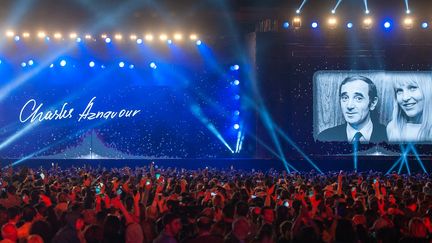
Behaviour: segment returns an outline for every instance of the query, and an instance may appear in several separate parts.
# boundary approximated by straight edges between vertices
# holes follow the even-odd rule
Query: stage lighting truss
[[[82,34],[75,32],[66,33],[56,32],[48,33],[44,31],[39,31],[32,33],[29,31],[21,32],[17,32],[8,28],[4,33],[4,37],[8,39],[17,41],[21,38],[25,39],[30,42],[32,36],[33,38],[41,40],[47,40],[52,39],[58,41],[74,41],[78,42],[85,41],[101,41],[106,42],[108,39],[118,43],[127,42],[135,43],[139,40],[144,40],[148,42],[152,42],[156,38],[164,42],[168,41],[175,42],[184,42],[184,40],[188,40],[189,43],[195,44],[199,37],[197,33],[192,33],[185,35],[179,32],[176,32],[171,34],[167,33],[163,33],[159,35],[154,35],[151,33],[140,34],[138,33],[130,33],[129,35],[125,35],[122,33],[115,33],[111,34],[107,33],[103,33],[98,35],[93,35],[88,33]]]

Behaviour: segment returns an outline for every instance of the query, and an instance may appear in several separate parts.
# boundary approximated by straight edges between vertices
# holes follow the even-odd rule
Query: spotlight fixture
[[[405,17],[403,21],[403,27],[406,29],[412,29],[414,25],[414,19],[410,17]]]
[[[54,35],[54,38],[58,40],[62,38],[62,34],[58,32],[57,31]]]
[[[136,40],[137,39],[137,35],[133,34],[131,35],[130,36],[130,40]]]
[[[162,41],[166,41],[167,39],[167,35],[165,34],[161,34],[159,37],[160,40]]]
[[[199,46],[203,43],[202,42],[201,40],[197,40],[196,43],[197,46]]]
[[[196,34],[192,34],[189,36],[190,40],[197,40],[198,38]]]
[[[240,66],[237,64],[234,65],[229,68],[233,71],[236,71],[240,69]]]
[[[114,39],[118,41],[122,40],[123,36],[120,34],[115,34],[114,38],[116,38]]]
[[[316,22],[312,22],[311,27],[315,29],[316,28],[318,27],[318,23]]]
[[[152,41],[154,38],[152,34],[146,34],[145,36],[145,40],[148,41]]]
[[[364,17],[362,24],[363,24],[363,28],[365,29],[369,29],[371,28],[373,23],[372,18],[368,17],[366,17],[365,19]]]
[[[178,33],[175,33],[174,36],[174,40],[178,40],[177,41],[184,39],[183,38],[182,34]]]
[[[30,37],[30,33],[29,32],[25,32],[22,34],[23,38],[29,38]]]
[[[90,34],[86,34],[85,37],[85,39],[89,40],[93,38],[92,37]]]
[[[300,14],[300,9],[297,9],[296,12],[296,14]]]
[[[336,17],[330,17],[328,20],[328,26],[332,29],[336,28],[337,24],[337,20]]]
[[[369,10],[365,10],[365,14],[369,14],[371,12]]]
[[[108,38],[107,37],[107,34],[101,34],[101,38],[104,39]]]
[[[149,64],[150,68],[155,69],[157,68],[157,65],[153,62],[152,62]]]
[[[295,29],[297,29],[301,27],[301,18],[297,16],[298,17],[294,17],[292,24]]]
[[[13,31],[9,30],[7,31],[6,32],[6,36],[9,37],[14,37],[15,35],[15,33]]]
[[[42,39],[46,37],[46,36],[45,32],[41,31],[39,31],[37,35],[38,37],[38,38]]]
[[[348,22],[346,26],[347,26],[348,29],[351,29],[353,27],[353,23],[349,22]]]
[[[288,21],[285,21],[283,24],[283,28],[286,29],[288,29],[290,25]]]
[[[69,38],[72,39],[76,39],[78,35],[76,34],[78,33],[73,32],[69,34]]]
[[[423,22],[421,25],[422,28],[424,29],[428,28],[428,23],[427,22]]]
[[[391,27],[391,23],[388,21],[387,20],[384,24],[384,28],[389,29]]]

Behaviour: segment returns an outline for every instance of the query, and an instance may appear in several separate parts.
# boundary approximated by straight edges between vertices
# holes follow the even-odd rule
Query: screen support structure
[[[357,168],[358,162],[358,155],[357,157],[358,147],[359,142],[358,140],[353,142],[353,162],[354,172],[356,172],[357,174],[358,166]]]

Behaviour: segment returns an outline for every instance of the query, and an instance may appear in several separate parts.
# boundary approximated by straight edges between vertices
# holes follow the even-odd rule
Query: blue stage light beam
[[[409,4],[409,0],[405,0],[406,12],[406,14],[410,14],[411,10],[410,12]]]
[[[425,174],[428,174],[427,170],[426,170],[424,165],[416,149],[414,144],[410,144],[411,150],[414,154],[418,162],[422,169]]]
[[[302,9],[306,3],[307,1],[308,0],[303,0],[300,6],[299,7],[298,9],[297,7],[296,13],[299,14],[301,14],[299,13],[303,10]]]
[[[402,170],[403,166],[407,164],[407,161],[406,160],[408,151],[408,147],[409,146],[405,147],[402,145],[400,145],[401,151],[401,159],[399,167],[398,174],[400,174]]]
[[[27,14],[30,9],[32,9],[33,5],[39,1],[33,0],[29,0],[27,1],[12,1],[14,4],[11,10],[7,12],[9,15],[5,21],[1,24],[5,27],[18,26],[20,21],[24,19],[23,16]],[[5,38],[0,38],[0,48],[3,48],[4,43],[8,40]]]
[[[290,171],[288,165],[289,164],[285,156],[281,145],[275,131],[274,124],[267,110],[263,106],[260,110],[259,108],[259,113],[264,124],[270,134],[271,138],[273,142],[276,147],[277,151],[282,159],[282,161],[284,164],[286,168],[288,173],[290,173]]]
[[[275,125],[276,130],[290,145],[296,149],[296,151],[300,153],[306,161],[316,169],[319,173],[323,174],[323,173],[319,167],[310,159],[296,143],[279,127]]]
[[[229,145],[218,130],[216,128],[210,121],[203,113],[201,109],[198,105],[194,104],[190,106],[190,109],[193,115],[205,125],[209,131],[215,135],[231,152],[232,153],[236,152],[229,146]]]
[[[0,102],[2,101],[14,90],[36,75],[49,65],[53,63],[58,57],[70,50],[74,48],[75,46],[74,44],[70,44],[63,49],[54,53],[43,60],[37,67],[32,69],[28,72],[23,73],[25,74],[20,75],[7,84],[0,88]]]
[[[108,29],[119,26],[118,20],[123,18],[126,15],[134,11],[139,8],[144,4],[154,1],[124,1],[119,5],[112,11],[108,14],[106,14],[106,8],[101,8],[99,4],[96,3],[96,1],[79,0],[74,2],[80,3],[88,11],[93,13],[97,22],[89,31],[94,32],[101,29]]]
[[[239,152],[240,142],[242,135],[242,130],[244,129],[242,129],[238,131],[237,135],[236,146],[235,153],[238,153]]]
[[[39,120],[34,122],[27,125],[23,128],[9,137],[1,143],[0,144],[0,150],[4,149],[5,148],[11,144],[16,140],[24,135],[29,131],[35,127],[40,124]]]
[[[370,12],[368,8],[368,0],[363,0],[365,9],[365,13],[367,14],[371,13]]]
[[[402,156],[400,163],[398,171],[398,174],[400,174],[402,170],[402,168],[405,163],[405,160]]]
[[[239,146],[238,153],[241,151],[243,143],[245,136],[243,133],[242,135]]]
[[[253,134],[248,132],[247,131],[247,135],[251,137],[252,139],[256,141],[277,158],[282,161],[283,161],[283,158],[277,153],[268,145],[263,141],[259,138]],[[295,167],[290,164],[286,164],[289,168],[286,168],[288,172],[290,168],[298,173],[298,171]]]
[[[398,160],[397,159],[394,163],[386,173],[386,175],[390,174],[395,167],[400,163],[401,163],[401,161],[402,157],[399,157]]]
[[[227,73],[217,60],[211,49],[204,43],[200,44],[202,45],[197,46],[199,52],[205,62],[210,68],[214,70],[221,75]]]
[[[16,161],[9,165],[11,166],[15,166],[27,160],[28,159],[32,158],[37,155],[46,151],[52,147],[56,145],[57,144],[53,144],[40,150],[25,156],[22,158]]]
[[[407,158],[405,161],[405,163],[408,174],[408,175],[412,175],[411,174],[409,163]]]
[[[255,99],[253,100],[249,98],[245,98],[245,103],[249,104],[250,105],[257,111],[261,118],[265,127],[269,133],[270,136],[279,154],[279,156],[284,164],[284,165],[287,170],[287,172],[291,172],[289,170],[288,164],[289,164],[284,154],[278,138],[276,134],[275,125],[266,109],[264,104],[262,104],[260,108],[259,105],[255,103]]]
[[[333,8],[331,12],[333,13],[331,14],[335,14],[335,13],[338,7],[342,1],[343,0],[338,0],[334,8]]]

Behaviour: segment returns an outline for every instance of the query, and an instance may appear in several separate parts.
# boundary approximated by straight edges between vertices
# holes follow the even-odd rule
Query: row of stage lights
[[[238,72],[236,71],[239,71],[240,67],[238,64],[237,64],[230,66],[230,70],[232,73],[232,74],[236,76],[233,80],[233,81],[230,82],[232,86],[236,87],[240,85],[240,82],[237,76],[238,76]],[[240,126],[239,122],[234,122],[236,123],[232,126],[235,130],[239,130],[240,128]],[[238,118],[240,114],[240,112],[239,110],[235,110],[234,113],[235,118]],[[240,100],[240,96],[239,94],[235,94],[234,96],[234,100]]]
[[[295,16],[291,22],[291,23],[287,21],[283,23],[283,28],[287,29],[291,28],[298,29],[302,27],[302,20],[300,16]],[[414,18],[407,16],[401,21],[401,26],[406,29],[413,29],[416,25]],[[367,16],[361,21],[360,26],[364,29],[371,29],[374,25],[374,20],[371,16]],[[325,24],[329,29],[334,29],[340,25],[338,18],[334,16],[330,16],[327,20]],[[384,20],[383,24],[384,28],[389,29],[392,25],[392,20]],[[428,22],[423,22],[418,26],[426,30],[429,26]],[[310,26],[313,28],[318,28],[320,24],[316,21],[312,21]],[[350,22],[346,22],[345,24],[348,29],[354,28],[354,23]]]
[[[56,64],[52,63],[49,66],[49,68],[54,68],[56,65],[60,67],[66,67],[68,63],[66,59],[60,59]],[[37,64],[36,63],[33,59],[29,59],[31,60],[21,62],[20,66],[23,68],[31,67]],[[132,64],[129,64],[123,61],[119,61],[121,62],[118,62],[118,67],[121,68],[125,68],[134,69],[136,65]],[[95,61],[89,61],[88,63],[88,67],[93,68],[101,67],[99,68],[104,69],[105,69],[107,65],[102,64],[98,65]],[[157,69],[157,65],[155,62],[151,62],[147,65],[152,69]],[[238,71],[240,67],[238,67],[240,66],[236,64],[230,67],[231,72],[232,71]],[[235,79],[232,83],[232,85],[237,86],[241,83],[238,79]],[[235,99],[237,100],[240,98],[236,96]],[[0,60],[0,65],[4,63]]]
[[[112,35],[104,34],[97,36],[89,34],[82,35],[72,32],[67,35],[63,35],[62,33],[58,32],[53,33],[50,35],[44,31],[40,31],[32,35],[30,32],[23,32],[20,34],[12,30],[7,30],[5,33],[6,38],[11,39],[18,41],[22,39],[30,39],[31,37],[35,37],[41,40],[49,40],[53,39],[59,41],[70,40],[80,42],[84,40],[89,41],[94,41],[101,40],[107,43],[114,41],[118,42],[129,41],[137,42],[139,44],[143,43],[144,41],[149,42],[157,41],[158,40],[162,42],[168,42],[177,41],[175,42],[187,41],[187,40],[198,43],[200,42],[198,35],[193,33],[188,36],[186,36],[181,33],[175,33],[171,35],[166,34],[162,33],[163,34],[155,35],[150,33],[142,35],[135,34],[131,34],[128,36],[118,33]]]
[[[53,68],[57,66],[62,68],[68,66],[68,61],[64,59],[62,59],[55,63],[51,63],[48,67]],[[23,68],[29,68],[34,66],[37,64],[33,59],[29,59],[31,60],[21,62],[20,66]],[[89,61],[88,63],[88,67],[93,68],[99,68],[103,69],[107,68],[107,66],[103,64],[98,64],[94,61]],[[125,68],[134,69],[136,65],[128,63],[121,61],[116,65],[120,68]],[[147,65],[152,69],[157,69],[157,65],[155,62],[151,62]],[[2,64],[2,60],[0,60],[0,64]],[[72,65],[73,68],[76,65]]]

